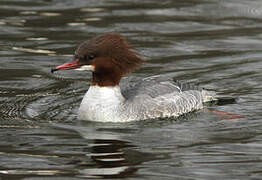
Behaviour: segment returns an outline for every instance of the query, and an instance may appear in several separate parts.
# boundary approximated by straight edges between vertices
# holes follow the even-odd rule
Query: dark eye
[[[89,55],[88,58],[90,60],[94,59],[95,56],[93,55]]]
[[[94,55],[87,55],[86,57],[85,55],[83,59],[87,61],[90,60],[94,59]]]

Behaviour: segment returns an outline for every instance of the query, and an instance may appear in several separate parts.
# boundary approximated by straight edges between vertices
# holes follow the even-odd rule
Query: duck
[[[209,91],[199,87],[177,81],[165,80],[160,80],[155,76],[146,77],[139,81],[129,85],[125,90],[121,89],[120,84],[121,79],[137,69],[146,62],[136,52],[128,42],[125,37],[117,33],[106,33],[91,39],[80,44],[77,48],[72,62],[61,65],[51,69],[51,72],[66,70],[73,70],[88,71],[92,73],[92,77],[90,86],[83,98],[78,111],[78,119],[83,120],[103,122],[127,122],[151,119],[174,118],[190,112],[202,109],[205,103],[216,99],[216,95],[213,91]]]

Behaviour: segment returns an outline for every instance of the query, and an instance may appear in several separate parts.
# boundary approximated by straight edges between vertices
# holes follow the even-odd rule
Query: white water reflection
[[[33,53],[48,54],[54,54],[57,52],[49,50],[37,49],[26,48],[20,47],[12,47],[13,50],[25,52]]]

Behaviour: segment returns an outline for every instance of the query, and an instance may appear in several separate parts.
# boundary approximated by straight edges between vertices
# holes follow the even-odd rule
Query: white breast
[[[119,108],[121,107],[125,100],[121,93],[120,88],[119,86],[113,87],[108,87],[90,86],[89,90],[87,92],[84,97],[80,106],[78,114],[78,118],[81,120],[87,120],[105,122],[112,121],[110,122],[118,121],[122,121],[118,119],[121,117],[119,115]]]

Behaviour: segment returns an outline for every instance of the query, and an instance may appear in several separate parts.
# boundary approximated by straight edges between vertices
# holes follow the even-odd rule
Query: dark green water
[[[0,0],[0,179],[17,180],[103,179],[147,179],[154,180],[193,179],[261,179],[262,175],[262,100],[262,0],[148,0],[144,1],[86,0],[16,0]],[[237,103],[213,106],[177,119],[147,121],[122,124],[112,124],[77,121],[76,114],[81,100],[89,85],[90,74],[81,72],[68,71],[51,74],[50,69],[71,60],[71,56],[79,42],[106,32],[117,32],[127,37],[135,48],[147,62],[141,69],[130,75],[131,78],[140,78],[159,74],[179,80],[191,82],[208,88],[217,90],[220,94],[236,98]],[[241,118],[232,118],[210,112],[210,110],[241,114]]]

